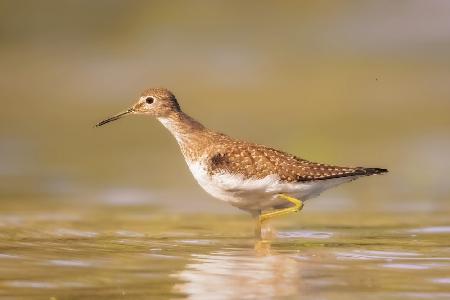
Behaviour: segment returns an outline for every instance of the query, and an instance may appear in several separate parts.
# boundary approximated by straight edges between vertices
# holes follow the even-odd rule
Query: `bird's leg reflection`
[[[258,256],[263,256],[272,255],[271,249],[271,245],[272,241],[277,237],[277,233],[273,226],[272,226],[268,220],[261,222],[259,216],[256,221],[255,241],[254,250]]]
[[[271,244],[272,241],[270,240],[258,240],[255,242],[254,249],[257,256],[268,256],[272,255]]]
[[[255,224],[255,239],[257,240],[261,240],[262,238],[262,223],[260,219],[260,214],[258,213],[259,214],[254,214],[253,216]]]
[[[173,292],[184,294],[190,299],[221,299],[225,300],[242,299],[278,299],[284,297],[292,297],[288,299],[297,299],[300,293],[304,290],[301,277],[302,267],[301,263],[290,255],[276,253],[276,250],[270,251],[270,240],[259,240],[256,244],[260,246],[256,256],[254,251],[249,251],[243,244],[241,249],[231,250],[227,247],[207,253],[196,253],[192,255],[183,270],[175,272],[172,276],[180,281],[173,286]]]

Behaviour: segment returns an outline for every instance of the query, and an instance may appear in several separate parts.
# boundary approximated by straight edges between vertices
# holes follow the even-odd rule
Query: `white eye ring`
[[[153,103],[155,99],[153,97],[149,96],[150,97],[146,97],[145,102],[148,104],[152,104]]]

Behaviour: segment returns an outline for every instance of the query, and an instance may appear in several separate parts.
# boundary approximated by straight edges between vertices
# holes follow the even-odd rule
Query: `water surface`
[[[407,215],[324,213],[311,213],[285,218],[277,222],[278,238],[261,245],[255,251],[251,219],[243,216],[208,214],[182,214],[159,210],[148,206],[116,207],[109,205],[72,205],[55,203],[42,205],[42,201],[4,205],[0,217],[0,297],[4,299],[208,299],[262,299],[273,298],[294,299],[298,298],[315,299],[399,299],[448,299],[450,295],[450,225],[446,211],[430,216],[421,214]]]

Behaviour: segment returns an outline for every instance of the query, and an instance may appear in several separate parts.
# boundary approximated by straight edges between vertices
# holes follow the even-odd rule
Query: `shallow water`
[[[255,242],[252,236],[252,221],[244,215],[197,214],[176,214],[146,206],[116,207],[109,205],[74,205],[52,203],[44,205],[38,201],[3,205],[0,217],[0,297],[4,299],[170,299],[178,298],[203,299],[263,299],[272,298],[295,299],[299,298],[322,299],[424,299],[450,299],[450,224],[447,211],[431,215],[416,214],[318,213],[307,212],[277,221],[278,238],[254,248]]]

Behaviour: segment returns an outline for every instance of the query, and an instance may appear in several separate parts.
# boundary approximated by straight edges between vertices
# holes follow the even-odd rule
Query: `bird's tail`
[[[364,173],[360,175],[364,175],[367,176],[381,174],[389,172],[387,171],[389,170],[382,168],[361,168],[361,171]]]

